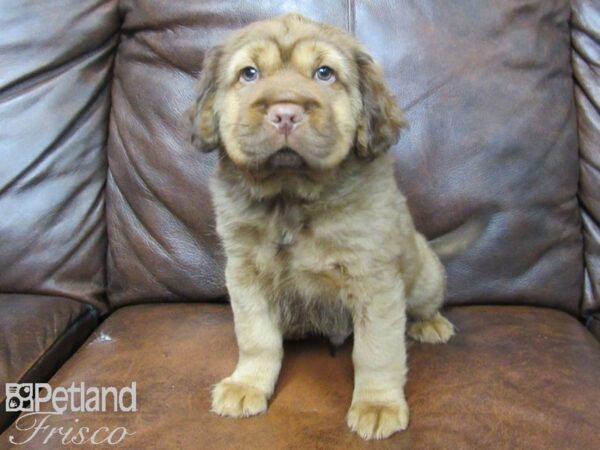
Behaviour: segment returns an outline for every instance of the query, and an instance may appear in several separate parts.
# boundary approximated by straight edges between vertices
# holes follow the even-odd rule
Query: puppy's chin
[[[284,147],[267,158],[265,165],[266,169],[272,172],[292,172],[305,170],[307,168],[307,164],[305,160],[298,152],[288,147]]]
[[[236,161],[223,149],[219,163],[219,178],[237,191],[255,200],[261,201],[284,195],[289,200],[316,201],[325,187],[337,179],[336,172],[343,166],[339,164],[331,168],[322,168],[317,165],[319,161],[312,161],[310,156],[304,157],[298,152],[285,147],[277,151],[272,152],[263,158],[247,158],[240,163]]]
[[[296,150],[287,145],[283,145],[277,149],[254,153],[250,151],[241,151],[241,158],[238,154],[232,154],[226,151],[225,153],[237,168],[246,173],[250,174],[257,180],[282,176],[287,177],[297,175],[303,177],[313,171],[319,171],[318,163],[316,167],[312,158],[304,156],[302,152]]]

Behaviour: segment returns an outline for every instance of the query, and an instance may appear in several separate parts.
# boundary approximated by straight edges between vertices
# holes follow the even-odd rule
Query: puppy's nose
[[[269,107],[267,114],[267,118],[271,124],[277,128],[278,132],[286,135],[290,134],[293,129],[301,123],[304,118],[304,110],[302,106],[294,103],[278,103]]]

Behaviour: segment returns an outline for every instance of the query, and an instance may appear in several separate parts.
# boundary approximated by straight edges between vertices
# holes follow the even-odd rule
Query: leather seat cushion
[[[283,370],[267,415],[240,420],[217,417],[209,412],[211,386],[234,368],[237,352],[229,306],[222,304],[154,304],[125,307],[117,311],[105,321],[75,355],[60,369],[51,382],[55,386],[68,386],[73,381],[85,381],[88,386],[125,386],[137,381],[137,413],[69,413],[51,417],[47,424],[54,426],[83,426],[91,428],[124,426],[136,435],[128,437],[118,448],[299,448],[365,448],[366,444],[346,428],[344,417],[352,396],[351,343],[347,344],[332,358],[325,342],[317,340],[287,343]],[[467,306],[450,308],[448,316],[458,328],[458,335],[447,345],[412,344],[409,350],[409,379],[406,390],[412,416],[408,430],[380,443],[379,448],[599,448],[600,440],[597,430],[600,414],[597,404],[600,393],[600,345],[581,324],[566,313],[555,310],[522,306]],[[0,437],[0,448],[11,435],[23,438],[13,426]],[[44,448],[62,447],[59,439],[53,439]],[[28,443],[35,449],[36,441]]]

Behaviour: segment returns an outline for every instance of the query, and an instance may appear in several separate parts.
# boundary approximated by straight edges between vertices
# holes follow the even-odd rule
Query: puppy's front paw
[[[380,403],[365,401],[359,401],[352,404],[347,416],[347,423],[350,428],[364,439],[384,439],[396,432],[404,430],[408,426],[409,414],[408,406],[404,400],[400,402],[392,403]]]
[[[435,316],[430,319],[426,320],[411,321],[407,326],[407,334],[413,339],[420,342],[431,343],[445,343],[455,334],[454,327],[450,321],[449,321],[438,312]]]
[[[239,383],[224,379],[214,387],[212,393],[212,411],[218,415],[238,418],[260,414],[265,412],[267,408],[267,395],[262,391],[254,387],[247,384]]]

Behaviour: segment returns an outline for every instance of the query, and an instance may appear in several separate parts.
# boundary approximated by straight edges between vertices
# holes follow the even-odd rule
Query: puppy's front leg
[[[350,428],[365,439],[383,439],[398,431],[405,429],[408,425],[409,413],[404,394],[404,387],[406,376],[406,353],[404,336],[406,320],[403,287],[380,293],[357,305],[354,311],[354,338],[353,359],[355,375],[355,383],[352,403],[347,416],[347,421]]]
[[[227,270],[227,281],[234,317],[236,337],[239,349],[239,357],[237,365],[232,375],[222,380],[213,388],[212,411],[220,415],[235,417],[244,417],[266,412],[268,399],[272,395],[280,370],[283,353],[282,336],[277,315],[259,286],[253,283],[243,283],[235,270]]]

